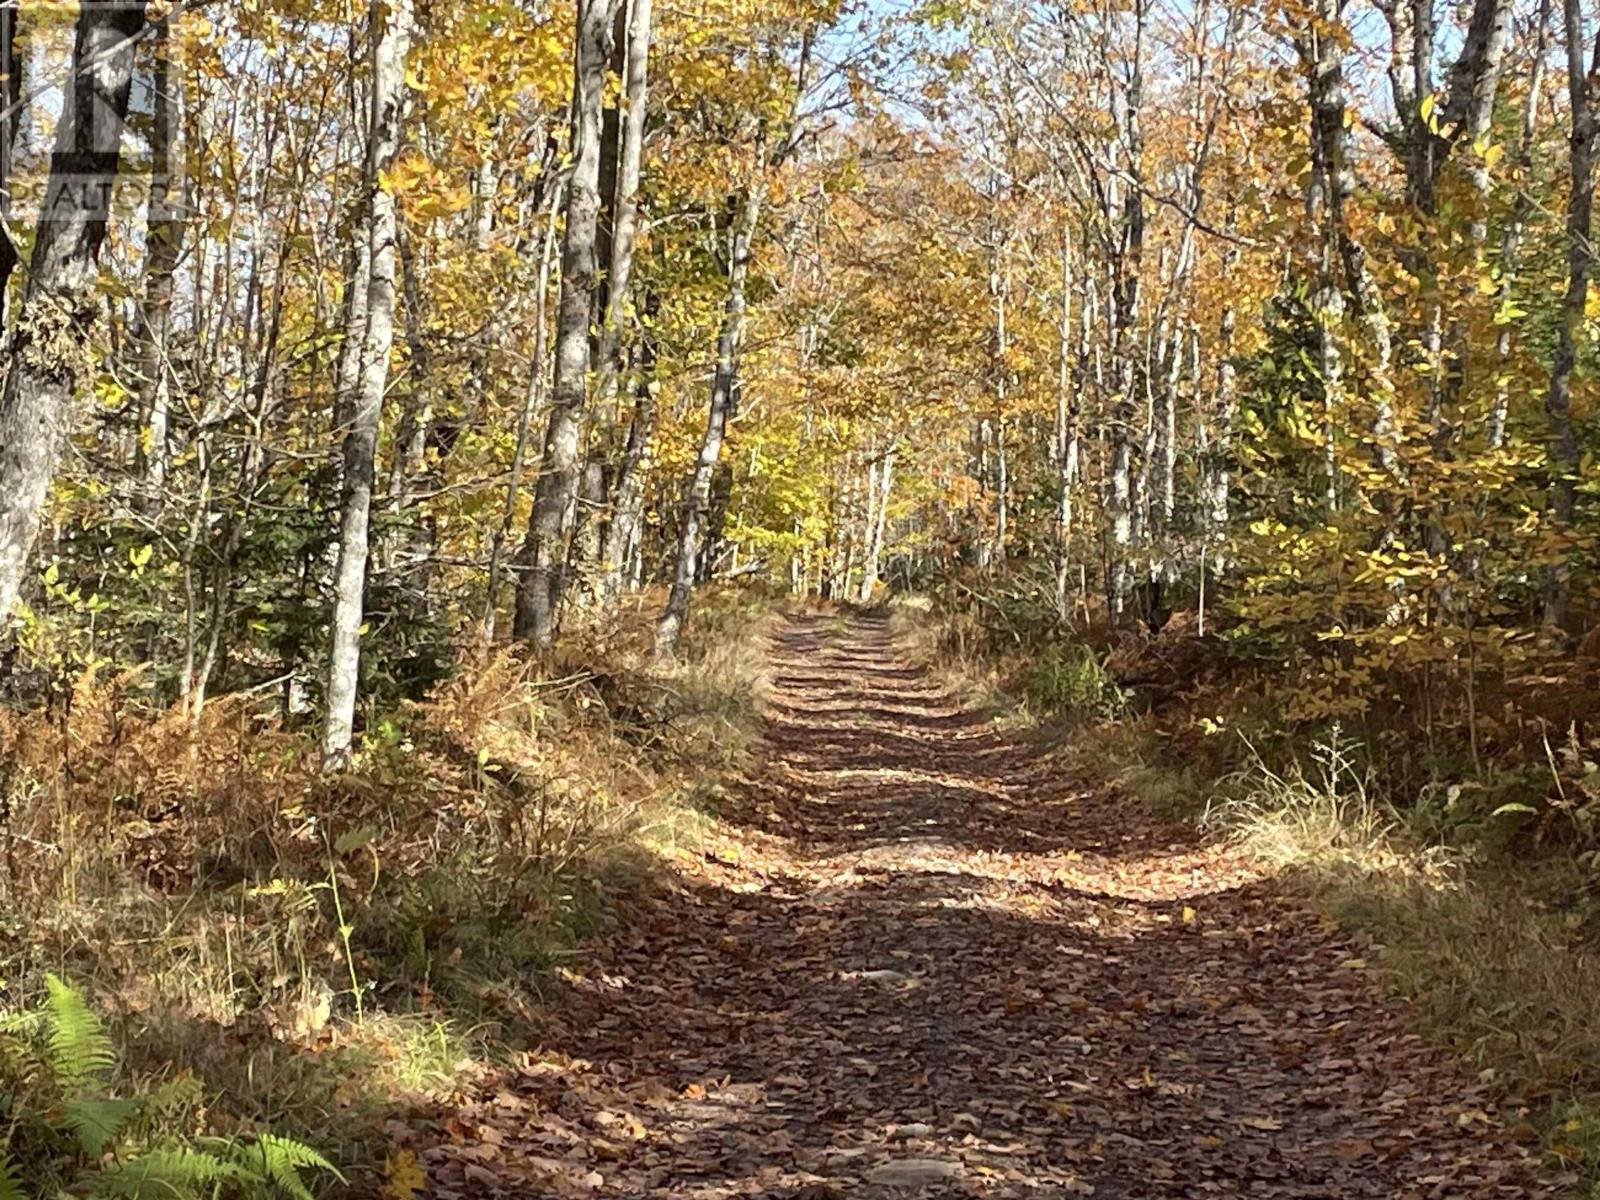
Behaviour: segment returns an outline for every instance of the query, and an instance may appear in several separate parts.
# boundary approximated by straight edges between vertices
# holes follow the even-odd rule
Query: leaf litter
[[[1418,1039],[1366,966],[1364,949],[1225,848],[1209,847],[1117,796],[1081,789],[1053,756],[967,711],[896,650],[885,620],[862,615],[837,630],[821,619],[795,617],[777,634],[763,763],[718,806],[723,853],[678,857],[671,880],[628,927],[595,940],[535,1053],[398,1136],[428,1169],[431,1196],[679,1197],[683,1198],[978,1197],[1535,1198],[1562,1194],[1487,1087]]]

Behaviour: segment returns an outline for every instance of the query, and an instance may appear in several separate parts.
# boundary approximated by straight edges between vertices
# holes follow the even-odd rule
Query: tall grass
[[[1293,757],[1285,767],[1275,769],[1251,746],[1248,766],[1215,787],[1203,810],[1199,823],[1245,845],[1256,859],[1275,868],[1304,867],[1368,870],[1404,870],[1421,860],[1396,848],[1397,815],[1375,797],[1370,770],[1364,769],[1337,725],[1324,737],[1312,742],[1309,764]]]

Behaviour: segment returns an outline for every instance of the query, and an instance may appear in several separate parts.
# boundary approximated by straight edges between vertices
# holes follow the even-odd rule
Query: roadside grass
[[[1094,648],[1074,640],[1046,640],[1037,644],[999,640],[973,618],[928,621],[927,609],[913,601],[892,607],[892,625],[898,638],[931,667],[935,677],[966,702],[1015,723],[1063,725],[1119,716],[1127,710],[1130,698],[1113,677]]]
[[[329,781],[316,770],[315,734],[246,699],[219,699],[195,730],[178,714],[141,710],[127,679],[84,677],[63,712],[0,715],[0,1014],[28,1011],[51,971],[74,984],[103,1016],[129,1079],[160,1080],[191,1074],[203,1081],[205,1133],[269,1130],[304,1140],[343,1166],[358,1192],[384,1188],[385,1121],[451,1093],[483,1066],[527,1049],[583,938],[600,933],[650,887],[661,857],[689,851],[704,831],[721,782],[741,770],[757,733],[764,638],[773,607],[762,595],[714,588],[702,597],[675,664],[651,662],[647,602],[613,630],[577,638],[552,662],[472,650],[429,698],[371,722],[353,771]],[[0,1122],[29,1100],[28,1080],[11,1077],[0,1053]]]

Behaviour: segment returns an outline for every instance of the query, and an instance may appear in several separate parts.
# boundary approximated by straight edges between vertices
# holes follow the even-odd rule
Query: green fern
[[[0,1014],[0,1079],[7,1081],[8,1090],[30,1087],[39,1078],[49,1072],[49,1066],[42,1058],[40,1032],[44,1026],[44,1014],[38,1010]]]
[[[62,1118],[64,1123],[75,1135],[84,1154],[91,1158],[98,1158],[119,1136],[133,1117],[142,1110],[143,1105],[137,1100],[100,1097],[83,1097],[65,1101],[62,1105]]]
[[[21,1181],[11,1164],[8,1157],[0,1156],[0,1200],[28,1200]]]
[[[306,1145],[280,1135],[262,1134],[251,1144],[240,1144],[235,1147],[235,1157],[247,1170],[266,1178],[283,1193],[297,1200],[314,1200],[302,1177],[301,1172],[307,1170],[326,1171],[342,1183],[346,1180],[330,1161]]]
[[[199,1078],[186,1071],[141,1097],[141,1114],[170,1119],[182,1110],[199,1104],[203,1097],[203,1085]]]
[[[44,1020],[44,1013],[39,1009],[0,1014],[0,1035],[25,1036],[34,1034],[42,1027]]]
[[[171,1146],[154,1149],[124,1162],[112,1164],[85,1179],[90,1196],[136,1200],[171,1200],[175,1197],[190,1198],[219,1190],[224,1185],[232,1184],[247,1189],[262,1186],[266,1181],[240,1164],[210,1152],[186,1146]]]
[[[76,1152],[62,1155],[30,1182],[55,1194],[89,1200],[269,1200],[314,1200],[305,1176],[316,1171],[345,1182],[333,1164],[306,1144],[269,1132],[250,1140],[169,1136],[188,1125],[186,1111],[203,1101],[203,1083],[187,1071],[153,1089],[133,1087],[122,1097],[111,1093],[117,1062],[113,1043],[102,1022],[81,993],[55,975],[46,976],[47,998],[33,1013],[0,1016],[0,1059],[11,1050],[35,1084],[16,1099],[18,1117],[57,1140],[69,1133],[76,1142]],[[0,1200],[27,1200],[20,1173],[0,1154]],[[81,1172],[66,1193],[57,1189],[74,1170]]]
[[[46,975],[49,1034],[47,1042],[52,1070],[57,1084],[65,1091],[73,1091],[109,1073],[116,1061],[113,1044],[102,1023],[80,992],[53,974]]]

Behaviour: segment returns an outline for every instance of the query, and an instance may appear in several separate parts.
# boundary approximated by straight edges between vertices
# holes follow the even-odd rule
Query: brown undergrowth
[[[0,713],[0,1006],[16,1012],[33,1005],[50,971],[76,984],[106,1017],[130,1080],[195,1074],[206,1083],[205,1133],[267,1127],[305,1139],[354,1170],[357,1188],[378,1187],[384,1121],[418,1098],[447,1091],[536,1030],[574,941],[608,920],[649,884],[651,856],[695,837],[706,792],[741,766],[756,729],[766,602],[731,589],[705,598],[677,666],[650,665],[646,607],[605,638],[572,636],[556,661],[532,662],[507,650],[465,652],[455,674],[424,701],[370,721],[355,768],[334,780],[317,771],[313,729],[290,727],[260,695],[218,699],[194,728],[181,713],[143,708],[134,677],[87,674],[52,712]],[[18,1080],[0,1080],[0,1093],[18,1093]]]
[[[1375,727],[1289,726],[1278,714],[1270,673],[1216,637],[1201,638],[1192,614],[1177,614],[1161,635],[1064,632],[1041,614],[1034,624],[995,622],[998,600],[913,599],[898,623],[939,665],[944,677],[1019,722],[1043,729],[1086,777],[1116,786],[1163,815],[1199,822],[1373,944],[1374,958],[1427,1037],[1449,1048],[1522,1117],[1514,1136],[1542,1144],[1551,1160],[1583,1177],[1585,1196],[1600,1196],[1600,919],[1593,754],[1578,738],[1582,725],[1544,693],[1535,711],[1520,706],[1518,686],[1505,685],[1491,699],[1505,729],[1521,726],[1521,736],[1483,742],[1475,762],[1462,730],[1430,729],[1398,706],[1373,719]],[[1068,688],[1048,688],[1050,663],[1074,662],[1083,680]],[[1548,668],[1565,679],[1591,671],[1582,661]]]

